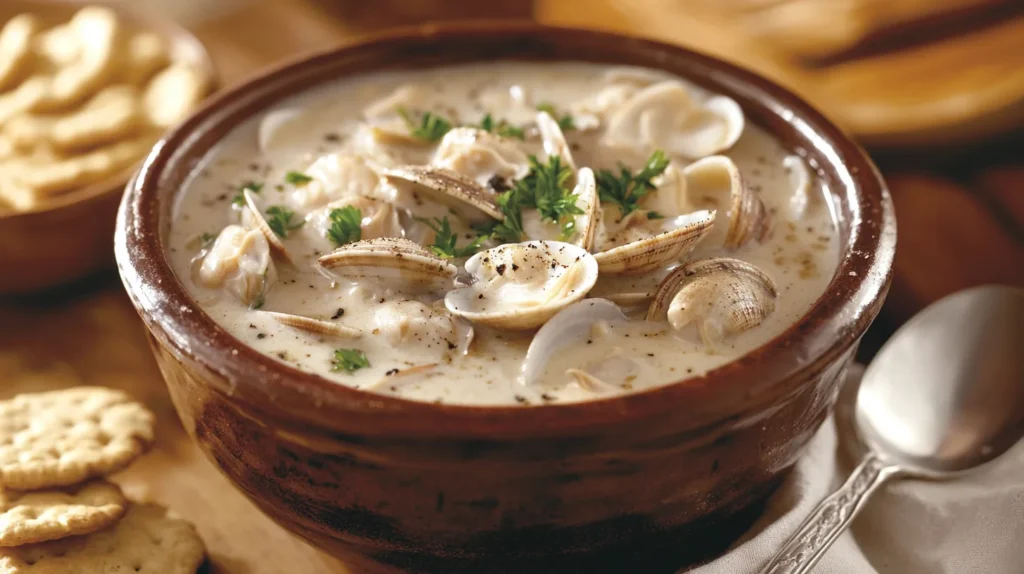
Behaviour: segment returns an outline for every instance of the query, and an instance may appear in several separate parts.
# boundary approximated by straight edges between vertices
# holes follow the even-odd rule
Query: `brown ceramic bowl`
[[[117,206],[125,184],[136,167],[107,179],[61,195],[29,211],[12,211],[0,204],[0,277],[0,294],[27,293],[70,282],[100,268],[109,268],[112,263],[110,248]],[[16,14],[33,13],[40,17],[47,27],[66,21],[76,12],[88,4],[106,5],[115,9],[131,26],[154,31],[169,39],[174,59],[190,62],[206,72],[210,87],[215,83],[214,67],[201,43],[187,31],[169,20],[141,11],[122,2],[69,0],[1,0],[0,5],[0,27]]]
[[[876,169],[860,148],[801,100],[755,75],[678,47],[606,33],[523,24],[476,23],[403,31],[315,55],[267,73],[217,98],[164,140],[126,191],[117,226],[115,249],[122,278],[151,335],[152,346],[184,425],[195,441],[243,492],[280,524],[361,571],[468,572],[659,572],[717,554],[746,528],[832,408],[841,378],[863,333],[878,312],[888,286],[895,245],[895,222],[889,196]],[[292,368],[256,352],[218,326],[189,297],[164,256],[170,207],[191,169],[230,129],[294,92],[294,86],[310,87],[348,75],[502,58],[528,60],[581,60],[662,68],[737,99],[751,121],[778,135],[791,149],[803,151],[830,187],[845,255],[828,289],[804,318],[767,345],[707,375],[641,393],[587,403],[522,407],[467,407],[416,402],[358,391]]]

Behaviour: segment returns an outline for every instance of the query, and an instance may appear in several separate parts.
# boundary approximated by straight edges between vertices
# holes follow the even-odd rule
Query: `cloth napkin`
[[[1024,440],[1002,457],[955,481],[934,482],[908,479],[891,482],[877,490],[847,532],[840,537],[819,563],[814,572],[822,574],[1024,574]],[[685,572],[689,574],[755,574],[799,526],[815,505],[844,482],[854,467],[848,427],[853,395],[864,369],[851,367],[835,418],[828,419],[813,439],[807,452],[769,502],[765,512],[752,529],[721,558]]]

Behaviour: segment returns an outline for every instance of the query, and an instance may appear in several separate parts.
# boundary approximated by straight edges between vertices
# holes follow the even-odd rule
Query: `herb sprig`
[[[478,127],[483,130],[504,137],[525,140],[525,132],[522,127],[513,126],[503,119],[497,122],[495,122],[491,114],[487,112],[482,119]]]
[[[429,226],[435,233],[434,243],[429,247],[434,254],[443,258],[456,258],[467,257],[476,253],[479,249],[482,243],[488,239],[487,235],[480,235],[467,245],[462,247],[456,247],[457,235],[452,232],[447,216],[440,218],[435,218],[431,221],[423,218],[416,219]]]
[[[285,181],[290,184],[300,186],[307,184],[314,179],[310,176],[301,172],[292,170],[294,171],[288,171],[285,176]]]
[[[295,215],[294,211],[282,206],[271,206],[266,209],[267,223],[273,232],[280,237],[286,238],[290,231],[301,228],[304,224],[305,220],[292,221]]]
[[[360,369],[365,368],[370,366],[370,362],[364,353],[358,349],[350,348],[340,348],[333,351],[332,368],[333,371],[343,371],[350,374]]]
[[[425,112],[420,116],[418,125],[411,115],[404,107],[399,107],[397,110],[402,119],[405,123],[413,137],[429,143],[434,143],[440,140],[445,134],[451,130],[453,126],[450,121],[439,115],[429,112]]]
[[[651,181],[663,173],[669,164],[669,160],[663,151],[657,149],[649,158],[643,168],[634,174],[627,167],[620,164],[618,175],[609,170],[600,170],[596,175],[596,181],[601,201],[617,205],[623,217],[637,209],[642,198],[657,187]]]
[[[584,213],[577,205],[577,198],[567,184],[572,174],[571,168],[562,162],[558,155],[549,156],[547,163],[542,163],[534,156],[529,156],[530,170],[527,176],[515,182],[513,188],[497,197],[497,202],[505,217],[504,221],[490,229],[490,234],[504,242],[519,242],[525,234],[522,225],[522,209],[531,207],[536,208],[544,220],[559,224],[562,229],[562,237],[569,238],[575,231],[575,224],[571,216]]]
[[[326,233],[327,237],[337,246],[341,246],[361,239],[361,231],[362,215],[361,210],[353,206],[346,206],[342,208],[332,209],[328,215],[331,224]]]

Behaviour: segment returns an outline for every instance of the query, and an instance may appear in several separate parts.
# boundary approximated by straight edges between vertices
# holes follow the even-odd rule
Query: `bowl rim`
[[[172,52],[179,52],[202,70],[207,86],[204,101],[218,90],[220,81],[213,59],[201,40],[187,28],[169,18],[160,16],[153,11],[137,5],[113,0],[93,0],[87,3],[80,0],[15,0],[24,6],[37,5],[51,10],[64,10],[72,14],[88,6],[102,6],[110,8],[139,28],[157,33],[170,43]],[[95,201],[123,190],[143,161],[143,156],[130,167],[102,180],[58,195],[28,210],[0,209],[0,221],[53,212],[76,204]]]
[[[223,381],[233,399],[278,418],[331,430],[389,436],[456,437],[467,439],[550,436],[554,433],[577,434],[657,417],[686,417],[693,429],[722,420],[757,416],[757,411],[798,391],[802,372],[816,372],[848,355],[877,313],[890,283],[896,236],[894,210],[882,177],[862,148],[796,95],[749,71],[681,47],[622,34],[525,22],[472,21],[396,29],[287,61],[211,99],[159,142],[127,187],[118,216],[114,245],[119,271],[129,296],[157,341],[180,362],[187,359],[206,379]],[[550,44],[577,49],[587,45],[615,46],[604,49],[645,55],[645,66],[668,69],[659,63],[671,60],[689,68],[686,80],[698,74],[722,93],[747,103],[761,115],[783,121],[833,169],[843,188],[830,191],[844,197],[851,210],[847,246],[827,290],[797,322],[764,345],[699,377],[691,377],[644,391],[586,402],[521,406],[476,406],[423,402],[357,390],[279,362],[247,346],[216,324],[190,297],[167,261],[161,240],[166,227],[158,195],[167,171],[195,165],[186,152],[218,121],[273,87],[306,71],[369,54],[461,42],[488,41],[493,38]],[[273,105],[280,97],[261,102],[261,108],[230,123],[230,128]],[[447,65],[479,60],[475,54],[452,56]]]

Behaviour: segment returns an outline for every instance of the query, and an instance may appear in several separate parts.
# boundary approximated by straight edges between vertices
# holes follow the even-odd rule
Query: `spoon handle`
[[[886,462],[870,451],[847,480],[838,490],[818,504],[801,526],[765,567],[761,570],[759,574],[805,574],[811,571],[824,554],[845,530],[860,510],[872,492],[887,479],[899,471],[897,467]]]

